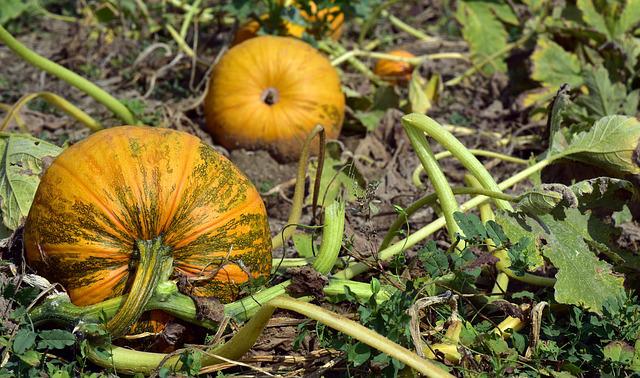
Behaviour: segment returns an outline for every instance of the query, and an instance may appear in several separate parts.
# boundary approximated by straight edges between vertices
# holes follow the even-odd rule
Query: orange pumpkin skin
[[[249,180],[229,161],[195,136],[174,130],[136,126],[123,126],[103,130],[70,147],[57,157],[42,177],[25,225],[25,244],[27,260],[40,274],[63,285],[75,305],[91,305],[122,294],[128,290],[127,283],[135,271],[129,268],[136,240],[150,240],[160,236],[164,245],[170,247],[173,260],[173,276],[183,275],[189,278],[211,278],[193,281],[195,295],[216,297],[225,302],[233,300],[237,294],[239,285],[253,277],[268,276],[271,266],[271,241],[266,212],[260,196]]]
[[[409,81],[412,75],[413,67],[410,63],[385,59],[381,59],[377,61],[374,69],[374,73],[386,81],[393,83],[400,83]],[[409,58],[413,58],[416,56],[411,53],[404,50],[396,50],[386,53],[388,54],[400,57]]]
[[[207,128],[217,142],[227,148],[266,149],[280,161],[291,161],[299,158],[305,138],[317,124],[324,125],[327,138],[337,138],[340,132],[344,116],[345,99],[341,89],[339,75],[326,58],[305,42],[293,38],[270,36],[261,36],[247,41],[232,48],[221,59],[212,72],[208,93],[205,99],[205,112]]]
[[[328,23],[327,29],[323,29],[325,34],[334,40],[338,40],[342,34],[342,29],[344,22],[344,14],[339,11],[339,7],[324,8],[318,11],[317,6],[314,2],[310,2],[309,5],[311,11],[311,15],[302,9],[300,12],[301,17],[310,24],[319,23]],[[252,20],[241,26],[237,31],[231,44],[233,46],[257,36],[260,29],[260,25],[256,20]],[[320,32],[307,29],[302,25],[291,22],[285,22],[284,27],[287,31],[287,35],[296,38],[301,38],[305,32],[312,34],[317,38],[322,38]],[[265,20],[268,16],[264,15],[260,19]]]

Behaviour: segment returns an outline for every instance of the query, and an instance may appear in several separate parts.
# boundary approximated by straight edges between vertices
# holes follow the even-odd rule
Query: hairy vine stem
[[[36,53],[18,41],[0,24],[0,40],[4,43],[15,53],[29,63],[38,68],[43,70],[77,88],[105,106],[109,109],[126,124],[132,125],[136,124],[135,118],[126,106],[96,85],[72,71]]]

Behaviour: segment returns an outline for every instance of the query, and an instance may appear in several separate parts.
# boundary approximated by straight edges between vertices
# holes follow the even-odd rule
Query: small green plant
[[[408,348],[412,348],[411,336],[409,326],[410,318],[407,312],[416,299],[418,292],[411,281],[407,282],[405,289],[396,291],[388,300],[378,304],[377,296],[380,289],[380,282],[374,278],[371,283],[372,295],[367,301],[359,299],[346,287],[344,294],[337,296],[335,300],[342,300],[356,305],[360,323],[393,341]],[[363,366],[376,371],[380,371],[383,376],[394,377],[406,366],[401,362],[391,358],[387,355],[379,352],[367,345],[318,324],[316,328],[316,332],[323,346],[337,349],[345,353],[348,363],[355,368]]]
[[[4,363],[0,370],[0,376],[35,376],[44,371],[51,376],[62,377],[69,377],[76,376],[85,367],[85,357],[78,353],[76,360],[68,360],[57,356],[58,352],[73,350],[79,348],[75,335],[67,330],[63,329],[52,329],[42,330],[34,328],[29,317],[28,310],[34,303],[40,294],[40,289],[22,284],[17,280],[0,283],[0,290],[3,300],[3,320],[0,324],[0,344]],[[4,271],[10,266],[1,260],[2,264],[1,269]]]

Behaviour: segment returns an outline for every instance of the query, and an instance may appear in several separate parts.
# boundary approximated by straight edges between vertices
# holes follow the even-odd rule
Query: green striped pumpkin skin
[[[269,226],[264,205],[255,187],[233,164],[195,136],[174,130],[137,126],[122,126],[101,131],[67,149],[56,159],[43,175],[25,225],[25,246],[28,263],[41,275],[64,286],[76,305],[89,305],[123,294],[134,273],[132,259],[136,240],[150,240],[160,236],[164,245],[171,248],[174,261],[173,276],[183,275],[193,279],[194,295],[217,297],[225,303],[237,297],[238,286],[253,277],[268,276],[271,266],[271,246]]]

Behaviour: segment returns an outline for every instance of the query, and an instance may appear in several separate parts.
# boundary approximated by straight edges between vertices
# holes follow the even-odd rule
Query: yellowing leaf
[[[532,56],[533,66],[532,78],[542,83],[546,86],[557,88],[562,84],[567,83],[574,88],[580,86],[583,82],[581,66],[577,56],[568,52],[551,40],[539,37],[536,48]]]
[[[27,135],[6,133],[0,135],[0,210],[2,214],[2,220],[7,229],[16,230],[28,213],[40,180],[40,175],[43,171],[44,164],[43,160],[47,158],[52,159],[62,151],[59,147]]]
[[[409,85],[409,99],[411,106],[411,110],[412,112],[424,114],[431,108],[432,104],[425,91],[427,83],[420,75],[419,70],[415,69],[412,74],[412,78]]]
[[[462,26],[462,33],[464,38],[470,46],[472,60],[475,64],[482,65],[481,72],[488,75],[497,72],[506,72],[506,64],[503,57],[498,58],[485,62],[491,55],[505,48],[507,41],[507,33],[503,25],[494,14],[491,2],[477,1],[462,1],[458,3],[458,9],[456,13],[456,17],[458,21]]]
[[[583,20],[597,31],[605,35],[606,36],[611,37],[611,33],[608,27],[604,17],[595,7],[592,0],[577,0],[576,6],[581,10]]]
[[[640,148],[640,122],[635,117],[617,116],[607,116],[596,122],[590,130],[576,134],[565,148],[562,143],[554,143],[555,149],[551,151],[552,156],[557,154],[556,158],[563,157],[597,166],[606,170],[617,176],[640,174],[640,166],[635,155]]]

